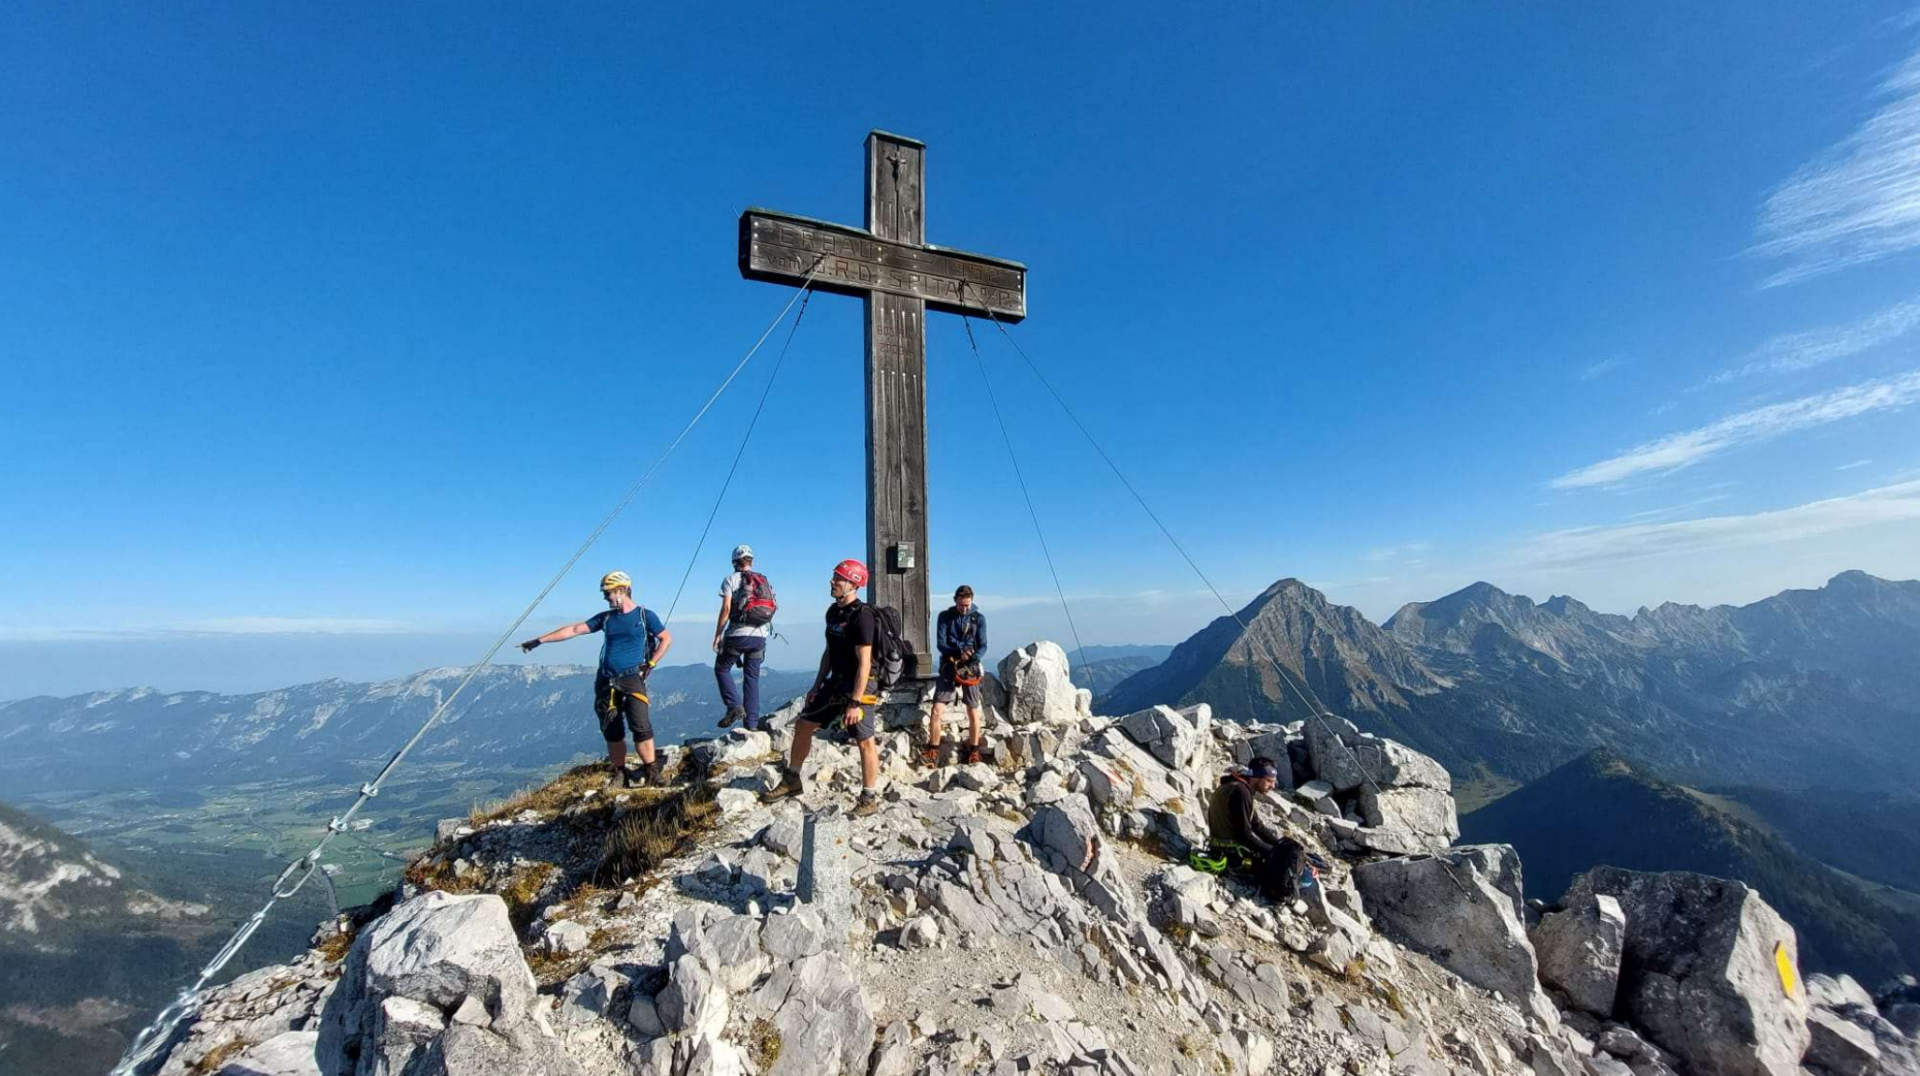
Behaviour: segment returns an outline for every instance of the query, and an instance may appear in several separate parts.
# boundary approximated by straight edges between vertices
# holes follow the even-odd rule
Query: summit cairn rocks
[[[1036,725],[1068,725],[1080,721],[1079,691],[1072,682],[1067,655],[1059,645],[1049,641],[1039,641],[1009,653],[997,668],[1007,696],[1006,717],[1016,727]]]
[[[1739,1076],[1797,1076],[1812,1035],[1808,1025],[1809,1005],[1805,988],[1784,989],[1777,963],[1781,953],[1790,967],[1798,968],[1797,938],[1792,928],[1755,891],[1740,882],[1685,872],[1647,873],[1602,866],[1576,878],[1563,904],[1579,908],[1598,894],[1614,897],[1624,913],[1626,929],[1616,1010],[1693,1070]]]

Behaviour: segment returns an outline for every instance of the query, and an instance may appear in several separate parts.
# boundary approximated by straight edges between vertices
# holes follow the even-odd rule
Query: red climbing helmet
[[[857,560],[847,559],[836,565],[832,575],[848,582],[857,588],[865,587],[870,576],[864,564]]]

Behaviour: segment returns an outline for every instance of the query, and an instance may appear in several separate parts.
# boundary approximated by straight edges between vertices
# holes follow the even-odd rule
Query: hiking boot
[[[866,789],[861,793],[856,804],[849,813],[852,817],[859,818],[869,817],[877,813],[881,808],[881,802],[876,792],[871,789]]]
[[[646,764],[644,768],[644,779],[646,784],[656,787],[660,787],[666,784],[663,775],[663,768],[661,763],[657,760]]]
[[[964,764],[969,765],[978,764],[982,762],[981,750],[979,744],[968,744],[965,749],[964,756]]]
[[[757,732],[768,731],[766,722],[763,718],[755,716],[745,719],[742,726],[747,732]]]
[[[616,777],[616,781],[609,781],[609,788],[616,783],[625,788],[632,789],[644,787],[646,783],[644,772],[637,768],[623,768]]]
[[[798,772],[788,769],[783,771],[782,779],[775,787],[762,793],[760,797],[762,802],[771,802],[791,796],[798,796],[804,793],[802,780]]]
[[[920,761],[926,768],[936,768],[941,764],[940,760],[943,753],[942,744],[929,744],[920,750]]]
[[[746,717],[746,709],[742,706],[734,706],[729,708],[718,722],[718,727],[727,728]]]

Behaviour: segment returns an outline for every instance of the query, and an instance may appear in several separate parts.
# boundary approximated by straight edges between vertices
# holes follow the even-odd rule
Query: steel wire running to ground
[[[803,299],[748,425],[698,540],[669,608],[666,619],[670,621],[693,571],[715,519],[733,480],[772,390],[809,303],[812,292],[810,286],[803,289]]]
[[[1257,637],[1248,624],[1220,593],[1197,563],[1136,488],[1032,359],[987,305],[983,304],[984,312],[1074,425],[1216,600],[1241,629],[1243,637],[1258,645],[1285,685],[1294,692],[1323,733],[1340,746],[1378,797],[1385,793],[1356,752],[1327,725],[1323,706],[1309,698],[1303,687],[1296,685],[1275,651],[1264,638]],[[1474,894],[1462,884],[1444,859],[1437,859],[1454,885],[1474,900]]]
[[[970,320],[963,315],[963,325],[1009,457],[1063,609],[1083,669],[1088,669],[1088,678],[1091,685],[1092,674],[1053,559],[1028,488],[1006,424],[977,345],[971,330]]]
[[[240,926],[197,976],[134,1040],[109,1076],[130,1076],[158,1050],[196,1007],[199,993],[232,959],[259,928],[278,901],[294,896],[319,868],[320,857],[333,838],[347,830],[349,823],[472,681],[634,499],[742,371],[809,288],[822,259],[817,257],[804,283],[682,429],[579,546],[519,615],[514,619],[417,730],[386,763],[372,781],[362,786],[360,794],[344,813],[330,820],[320,840],[305,856],[290,863],[276,879],[264,904]]]

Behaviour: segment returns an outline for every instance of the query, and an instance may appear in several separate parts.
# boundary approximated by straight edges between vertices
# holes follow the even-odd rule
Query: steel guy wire
[[[970,320],[962,314],[965,331],[1019,485],[1056,589],[1083,668],[1088,670],[1089,683],[1091,684],[1092,674],[1053,559],[1027,485],[1006,424],[970,326]]]
[[[983,302],[982,309],[1076,427],[1209,591],[1241,629],[1243,638],[1248,639],[1249,653],[1257,642],[1283,683],[1295,693],[1323,733],[1339,745],[1378,797],[1385,793],[1351,746],[1328,726],[1323,713],[1324,707],[1309,698],[1303,687],[1296,686],[1274,649],[1264,637],[1256,637],[1247,623],[1220,593],[1200,567],[1053,385],[993,312],[991,307]],[[1455,886],[1472,896],[1453,873],[1446,860],[1435,857]]]
[[[360,794],[344,813],[332,819],[317,844],[302,858],[292,861],[275,881],[267,901],[239,929],[163,1012],[138,1034],[109,1076],[129,1076],[153,1055],[194,1008],[199,991],[230,962],[279,900],[294,896],[317,869],[321,855],[334,837],[347,830],[349,823],[478,674],[626,508],[759,351],[772,332],[809,290],[823,257],[816,258],[800,288],[675,437],[599,523],[533,599],[494,642],[371,781],[362,786]],[[291,888],[283,888],[300,871]]]
[[[670,606],[666,619],[670,621],[685,588],[726,494],[741,462],[750,440],[760,418],[809,303],[812,292],[810,286],[803,290],[803,299],[779,354],[724,481],[716,498]]]

